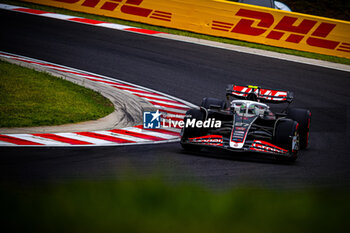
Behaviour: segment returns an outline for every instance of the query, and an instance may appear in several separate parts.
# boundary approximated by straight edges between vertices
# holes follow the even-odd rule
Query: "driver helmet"
[[[240,109],[240,113],[243,113],[243,115],[246,111],[246,104],[242,103],[244,104],[241,104]]]
[[[250,106],[249,104],[248,113],[249,114],[256,114],[255,106],[256,105],[252,104]]]

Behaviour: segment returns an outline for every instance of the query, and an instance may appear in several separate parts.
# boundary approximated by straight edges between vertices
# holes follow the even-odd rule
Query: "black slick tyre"
[[[208,97],[204,97],[206,98],[203,98],[201,105],[201,107],[208,109],[210,109],[210,106],[220,106],[221,109],[225,109],[226,107],[226,101],[220,99]]]
[[[287,161],[294,161],[296,160],[298,156],[299,147],[299,126],[298,122],[295,121],[290,119],[281,119],[277,122],[274,134],[274,144],[288,151],[287,155],[282,155],[276,156],[277,159]]]
[[[190,151],[199,151],[201,150],[201,146],[190,144],[185,143],[187,142],[189,138],[200,137],[198,136],[203,136],[205,132],[204,132],[203,128],[197,128],[196,126],[192,127],[191,124],[189,127],[185,127],[182,129],[181,136],[181,145],[185,150]],[[204,121],[205,119],[205,114],[206,113],[201,110],[197,109],[191,109],[186,112],[186,116],[184,119],[185,125],[187,121],[187,120],[191,120],[194,119]]]
[[[311,111],[307,109],[297,108],[291,108],[287,109],[287,117],[299,123],[300,145],[300,149],[305,149],[308,147],[309,143],[310,124],[311,122]]]

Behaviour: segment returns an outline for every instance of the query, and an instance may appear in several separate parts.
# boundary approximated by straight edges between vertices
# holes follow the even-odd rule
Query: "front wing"
[[[221,135],[208,135],[206,136],[190,138],[181,141],[182,144],[188,144],[206,147],[214,147],[228,150],[236,152],[255,152],[271,154],[276,155],[284,155],[289,156],[288,150],[282,148],[272,144],[272,143],[260,140],[249,140],[245,141],[243,148],[237,149],[230,146],[229,139],[224,137]]]

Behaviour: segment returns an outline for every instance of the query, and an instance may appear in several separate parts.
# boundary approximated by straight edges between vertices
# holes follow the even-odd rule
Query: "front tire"
[[[300,149],[305,149],[308,147],[309,143],[309,135],[311,119],[311,111],[307,109],[295,108],[289,108],[291,109],[287,109],[287,117],[299,123],[300,145]]]
[[[199,151],[203,148],[197,145],[189,144],[185,143],[189,138],[200,137],[198,136],[203,136],[205,132],[203,128],[197,128],[196,126],[192,127],[191,126],[187,127],[184,126],[181,132],[181,146],[187,151],[196,152],[194,151]],[[204,121],[205,119],[205,113],[202,111],[198,109],[191,109],[186,112],[186,116],[184,119],[185,125],[187,120],[195,119],[198,120]]]
[[[280,119],[277,123],[275,130],[274,139],[274,144],[284,149],[288,150],[288,157],[282,155],[282,156],[275,157],[279,159],[287,161],[294,161],[297,159],[300,145],[299,144],[299,123],[290,119]]]

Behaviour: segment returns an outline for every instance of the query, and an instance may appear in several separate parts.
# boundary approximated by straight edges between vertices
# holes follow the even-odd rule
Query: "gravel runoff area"
[[[77,123],[54,126],[27,127],[9,128],[0,128],[0,132],[4,134],[33,133],[59,133],[68,132],[87,131],[108,130],[127,127],[142,124],[143,111],[155,111],[156,108],[150,103],[136,96],[109,86],[96,82],[91,81],[73,74],[70,74],[62,72],[49,70],[45,68],[36,66],[35,64],[30,64],[10,59],[1,58],[2,60],[39,71],[49,73],[49,74],[72,82],[98,92],[110,100],[113,104],[115,109],[114,112],[102,118],[95,120]]]

